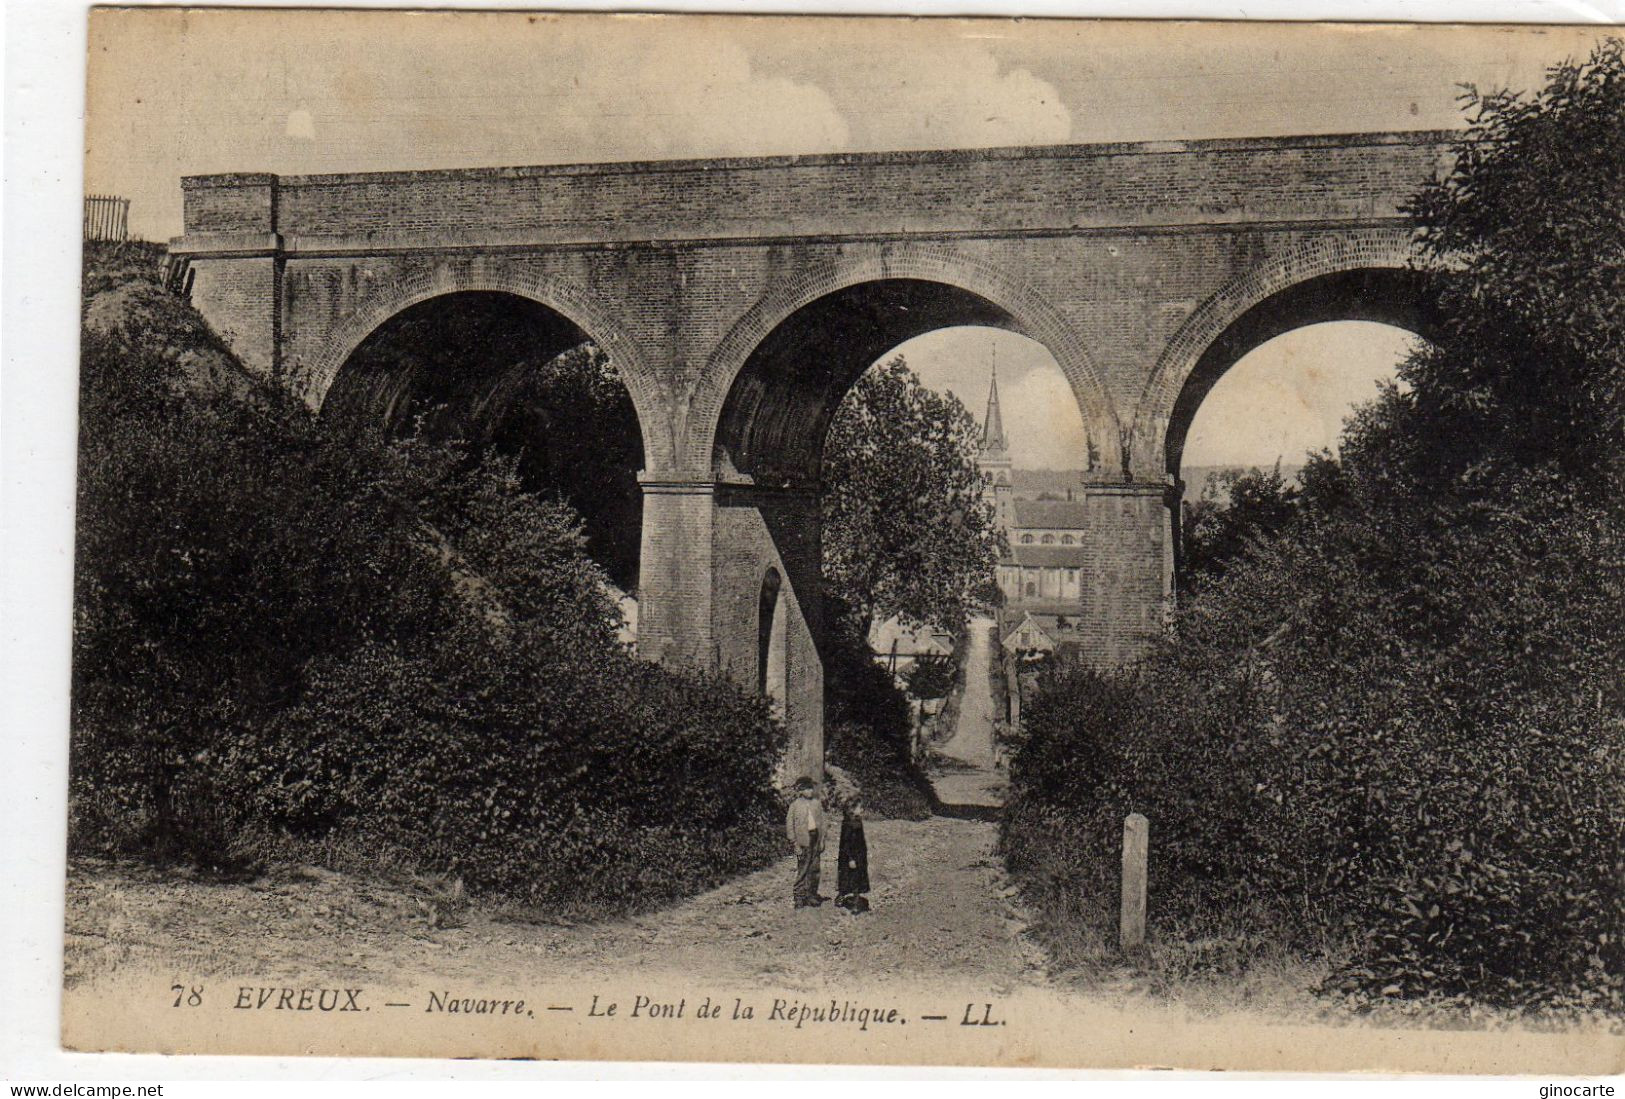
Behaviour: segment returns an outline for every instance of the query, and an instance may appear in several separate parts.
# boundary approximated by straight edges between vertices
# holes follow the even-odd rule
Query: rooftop
[[[1026,545],[1017,543],[1010,546],[1010,552],[1001,563],[1032,567],[1058,567],[1081,568],[1086,564],[1086,546]]]
[[[1085,503],[1080,500],[1040,500],[1014,499],[1012,503],[1014,518],[1012,528],[1028,528],[1070,530],[1080,530],[1086,528],[1088,512]]]

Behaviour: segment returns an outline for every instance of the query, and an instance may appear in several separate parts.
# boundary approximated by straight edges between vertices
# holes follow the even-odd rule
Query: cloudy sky
[[[1460,124],[1457,85],[1530,87],[1553,60],[1585,53],[1597,32],[1590,29],[1213,25],[1057,21],[596,16],[528,16],[521,13],[302,12],[126,9],[98,11],[93,18],[87,108],[86,190],[131,197],[133,231],[160,240],[180,232],[180,176],[223,171],[320,172],[760,154],[962,147],[1452,127]],[[1337,378],[1304,375],[1315,341],[1283,337],[1225,380],[1204,409],[1227,426],[1193,434],[1187,462],[1270,461],[1333,440],[1350,392],[1364,397],[1393,360],[1396,335],[1344,354]],[[980,416],[988,361],[998,346],[1007,423],[1045,426],[1018,436],[1017,462],[1039,466],[1075,465],[1082,447],[1052,409],[1066,388],[1041,348],[1007,335],[957,329],[910,348],[910,361],[935,383],[956,389]],[[1291,412],[1273,426],[1258,412],[1284,396]],[[1334,335],[1352,348],[1350,328]]]

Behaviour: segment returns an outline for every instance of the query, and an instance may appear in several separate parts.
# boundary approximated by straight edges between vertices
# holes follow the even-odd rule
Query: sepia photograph
[[[1625,31],[1617,27],[151,7],[89,10],[83,184],[81,250],[61,1044],[90,1052],[1564,1076],[1625,1072]]]

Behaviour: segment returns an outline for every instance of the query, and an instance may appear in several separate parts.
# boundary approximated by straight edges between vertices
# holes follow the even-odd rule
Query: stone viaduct
[[[184,233],[171,247],[193,265],[195,304],[251,367],[277,377],[319,408],[364,339],[407,309],[448,294],[506,294],[549,318],[537,338],[562,350],[590,336],[621,370],[638,413],[644,445],[639,650],[646,657],[719,669],[777,698],[795,735],[794,766],[813,769],[822,754],[818,490],[822,440],[837,402],[861,373],[894,346],[930,330],[957,325],[1002,326],[1043,343],[1069,379],[1089,435],[1082,494],[1092,514],[1084,632],[1096,661],[1129,659],[1160,630],[1172,576],[1180,453],[1196,407],[1219,376],[1247,351],[1285,330],[1324,320],[1368,318],[1424,332],[1428,322],[1399,207],[1448,155],[1449,134],[1417,132],[881,154],[860,154],[306,176],[235,174],[184,179]]]

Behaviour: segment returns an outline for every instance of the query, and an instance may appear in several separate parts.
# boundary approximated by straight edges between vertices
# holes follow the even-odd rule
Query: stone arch
[[[414,306],[445,295],[467,292],[503,293],[526,299],[555,313],[591,337],[610,357],[630,393],[642,432],[645,468],[668,468],[673,448],[666,392],[639,354],[636,344],[593,298],[574,284],[536,272],[477,260],[467,265],[437,265],[367,290],[355,308],[331,328],[303,376],[306,401],[319,409],[343,365],[371,334],[397,315]]]
[[[1081,410],[1091,446],[1102,456],[1101,480],[1117,479],[1119,422],[1113,402],[1078,332],[1036,288],[995,265],[951,246],[903,242],[855,256],[840,255],[811,265],[769,292],[741,316],[711,353],[702,379],[689,404],[685,452],[687,468],[708,469],[714,466],[725,405],[754,354],[773,334],[803,310],[831,296],[866,284],[899,281],[935,283],[982,300],[992,313],[958,323],[991,323],[1023,334],[1045,346],[1068,379]]]
[[[1189,420],[1212,384],[1242,355],[1276,335],[1307,324],[1333,320],[1377,320],[1426,335],[1433,323],[1425,277],[1414,265],[1409,230],[1397,227],[1352,234],[1328,235],[1284,252],[1230,280],[1191,314],[1169,342],[1147,380],[1136,408],[1130,444],[1129,467],[1135,480],[1159,481],[1176,472]]]

